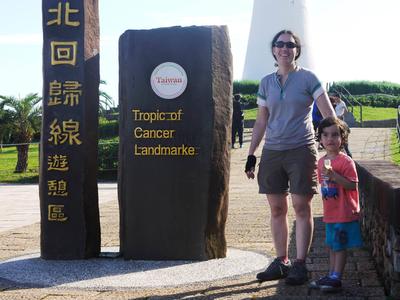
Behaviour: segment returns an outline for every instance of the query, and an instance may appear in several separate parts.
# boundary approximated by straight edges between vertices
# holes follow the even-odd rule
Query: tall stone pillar
[[[271,42],[275,34],[284,29],[292,30],[299,36],[302,42],[302,52],[299,60],[299,64],[304,67],[312,69],[314,68],[309,40],[307,0],[254,0],[252,18],[242,79],[249,80],[259,80],[266,75],[275,71],[276,69],[274,65],[275,61],[271,52]]]
[[[45,259],[80,259],[98,256],[100,249],[100,231],[97,184],[98,100],[99,76],[99,33],[98,0],[49,1],[42,0],[43,24],[43,116],[40,155],[40,178],[39,182],[41,217],[41,257]]]
[[[120,124],[119,191],[121,234],[121,251],[125,259],[174,260],[203,260],[226,256],[225,223],[227,214],[232,102],[232,61],[227,27],[192,27],[164,28],[149,30],[128,30],[120,37]]]

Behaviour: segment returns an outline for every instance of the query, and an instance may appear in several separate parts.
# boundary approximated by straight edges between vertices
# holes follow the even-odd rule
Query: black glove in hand
[[[250,155],[247,157],[247,161],[245,167],[245,171],[246,173],[250,171],[253,171],[255,169],[256,163],[256,156],[252,155]]]

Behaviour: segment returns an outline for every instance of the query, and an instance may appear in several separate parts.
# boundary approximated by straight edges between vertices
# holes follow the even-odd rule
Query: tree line
[[[17,151],[17,161],[14,173],[21,173],[26,172],[28,165],[28,157],[29,145],[35,137],[39,139],[42,117],[42,105],[41,107],[42,98],[36,93],[31,93],[22,98],[0,95],[0,148],[5,143],[9,144],[10,143],[15,144]],[[107,111],[114,107],[113,99],[105,92],[99,89],[99,115],[101,116],[105,115]],[[106,84],[105,80],[101,80],[99,84]]]
[[[4,96],[0,95],[0,148],[3,143],[16,144],[18,156],[15,172],[18,173],[26,172],[27,168],[29,143],[38,138],[39,140],[42,114],[41,105],[42,98],[36,93],[31,93],[22,98],[18,98],[13,96]],[[335,82],[329,87],[343,86],[360,102],[364,105],[380,107],[398,107],[400,104],[400,84],[385,82],[355,81],[347,82]],[[238,93],[242,94],[242,99],[251,107],[256,106],[256,96],[258,88],[258,81],[244,81],[235,81],[233,87],[233,93]],[[99,116],[105,116],[110,109],[115,109],[113,99],[105,92],[99,89]],[[111,136],[116,132],[115,128],[118,124],[106,124],[107,130]],[[103,80],[101,80],[99,85],[107,83]]]
[[[384,81],[338,81],[330,84],[328,90],[340,90],[344,89],[348,91],[356,101],[365,106],[380,107],[390,107],[397,108],[400,104],[400,84]],[[254,81],[244,80],[242,81],[235,81],[233,85],[233,93],[238,93],[242,94],[243,103],[247,103],[248,108],[256,107],[256,96],[258,89],[259,81]]]

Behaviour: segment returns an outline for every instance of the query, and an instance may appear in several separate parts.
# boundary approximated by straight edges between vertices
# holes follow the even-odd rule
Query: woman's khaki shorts
[[[315,145],[313,144],[299,147],[294,149],[278,151],[273,150],[263,149],[257,177],[259,186],[259,193],[266,194],[284,194],[288,192],[301,195],[317,194],[317,151]]]

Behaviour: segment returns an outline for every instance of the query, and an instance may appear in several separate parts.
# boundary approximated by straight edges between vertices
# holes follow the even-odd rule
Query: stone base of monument
[[[85,289],[105,290],[139,288],[152,288],[183,285],[220,280],[226,278],[233,278],[258,271],[264,269],[271,259],[263,255],[253,252],[229,248],[226,258],[216,259],[205,261],[175,261],[167,260],[159,261],[125,260],[121,258],[95,258],[86,260],[52,261],[41,259],[38,253],[14,258],[0,263],[0,273],[3,279],[13,281],[13,286],[24,287],[43,287]],[[107,253],[107,256],[114,256],[118,255],[117,248],[103,248],[101,253]]]

